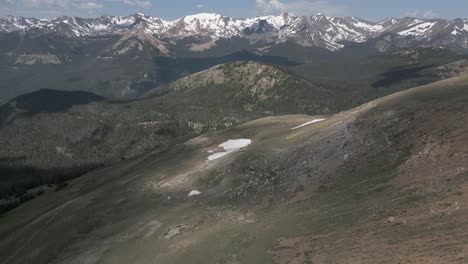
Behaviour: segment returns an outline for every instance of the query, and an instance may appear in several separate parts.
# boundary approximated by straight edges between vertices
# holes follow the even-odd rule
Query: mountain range
[[[40,19],[8,16],[0,19],[0,103],[5,103],[19,95],[43,89],[66,90],[85,90],[113,100],[137,99],[151,89],[219,64],[245,60],[265,62],[277,65],[303,78],[323,82],[346,80],[356,86],[388,87],[394,84],[384,79],[405,79],[408,74],[423,68],[440,66],[467,58],[468,23],[466,19],[445,20],[441,19],[390,18],[376,23],[353,17],[332,17],[319,14],[308,17],[284,13],[277,16],[267,16],[241,19],[214,14],[197,14],[170,21],[142,14],[135,14],[127,16],[103,16],[98,18],[60,17],[53,19]],[[405,88],[423,84],[415,82]],[[397,74],[406,70],[407,74]]]
[[[164,56],[177,56],[175,45],[182,43],[186,51],[198,52],[214,48],[219,40],[238,38],[247,40],[250,45],[255,45],[259,53],[263,53],[275,45],[286,42],[293,42],[304,47],[316,47],[335,52],[352,43],[361,43],[376,39],[375,47],[382,52],[392,48],[412,47],[417,46],[443,47],[461,52],[466,52],[468,48],[468,19],[447,20],[441,19],[421,19],[408,17],[402,18],[389,18],[379,22],[372,22],[356,17],[332,17],[320,14],[308,17],[285,13],[275,16],[265,16],[249,18],[234,18],[212,13],[204,13],[187,16],[171,21],[138,13],[130,16],[102,16],[97,18],[61,17],[53,19],[40,19],[8,16],[0,19],[0,33],[19,32],[36,35],[53,33],[69,38],[97,38],[110,35],[118,36],[111,50],[114,55],[124,54],[132,50],[141,51],[146,48],[151,47],[156,49]]]

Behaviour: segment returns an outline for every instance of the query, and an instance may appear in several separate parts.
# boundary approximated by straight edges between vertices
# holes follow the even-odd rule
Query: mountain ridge
[[[123,35],[127,30],[141,32],[155,36],[162,40],[170,40],[176,42],[188,37],[207,38],[200,41],[204,44],[221,39],[230,39],[236,37],[248,39],[252,44],[259,43],[267,48],[270,44],[286,42],[291,39],[303,47],[318,47],[334,51],[341,49],[345,46],[342,42],[350,42],[361,43],[376,38],[380,38],[384,41],[395,43],[402,47],[409,45],[432,46],[440,46],[461,50],[468,49],[468,18],[458,18],[453,20],[439,19],[423,19],[407,17],[401,18],[388,18],[378,22],[373,22],[356,17],[334,17],[318,14],[311,16],[297,16],[287,13],[278,15],[260,16],[249,18],[235,18],[214,13],[201,13],[182,17],[171,21],[138,13],[127,16],[103,16],[95,18],[86,18],[62,16],[52,19],[40,19],[9,16],[0,18],[0,33],[37,30],[43,33],[49,33],[62,34],[69,37],[89,37],[112,34]]]
[[[394,94],[331,116],[306,116],[302,115],[269,117],[249,122],[230,129],[205,134],[180,144],[158,155],[150,154],[101,168],[79,178],[57,191],[45,189],[44,194],[2,216],[0,228],[0,252],[9,263],[64,263],[81,263],[87,261],[106,263],[133,263],[137,258],[140,263],[235,263],[303,263],[312,261],[322,263],[392,263],[404,261],[419,263],[466,263],[466,245],[468,186],[466,132],[467,91],[468,76],[465,75]],[[250,139],[252,144],[217,159],[208,158],[214,153],[218,154],[222,145],[235,139]]]

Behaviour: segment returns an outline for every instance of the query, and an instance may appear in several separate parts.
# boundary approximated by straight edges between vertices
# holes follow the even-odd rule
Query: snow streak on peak
[[[432,27],[438,22],[428,22],[418,21],[413,24],[409,25],[412,26],[412,27],[406,30],[397,33],[400,35],[406,36],[410,35],[417,36],[421,36],[425,34],[427,32],[432,29]]]

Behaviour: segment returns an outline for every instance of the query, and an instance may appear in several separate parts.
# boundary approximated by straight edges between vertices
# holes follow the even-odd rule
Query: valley
[[[332,17],[320,14],[308,17],[286,13],[276,16],[263,16],[241,19],[206,13],[188,16],[172,21],[166,21],[160,18],[137,13],[129,16],[104,16],[96,18],[60,17],[53,19],[37,19],[9,16],[0,18],[0,102],[6,102],[19,95],[41,89],[68,90],[86,90],[114,100],[131,100],[137,98],[150,89],[160,85],[220,64],[243,60],[252,60],[280,65],[306,79],[326,81],[344,80],[353,81],[351,85],[373,87],[377,81],[374,77],[390,73],[396,69],[408,67],[435,67],[466,58],[468,31],[468,22],[462,18],[456,20],[404,18],[371,22],[355,17]],[[387,55],[402,51],[420,54],[409,60]],[[407,88],[425,84],[420,82],[397,86]]]

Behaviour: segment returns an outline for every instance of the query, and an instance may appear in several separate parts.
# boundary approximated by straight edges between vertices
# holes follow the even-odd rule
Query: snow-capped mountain
[[[461,51],[468,49],[468,19],[447,20],[439,19],[426,20],[414,18],[388,19],[378,22],[372,22],[354,17],[332,17],[320,14],[308,17],[301,17],[286,13],[276,16],[266,16],[250,18],[233,18],[217,14],[205,13],[187,16],[172,21],[168,21],[157,17],[137,13],[129,16],[104,16],[97,18],[89,19],[74,17],[60,17],[53,19],[33,19],[9,16],[0,18],[0,33],[9,33],[17,31],[48,33],[58,34],[69,38],[84,37],[93,37],[105,35],[118,35],[122,36],[118,43],[120,52],[126,48],[120,46],[132,35],[132,39],[136,36],[142,46],[146,42],[159,49],[163,43],[175,45],[179,41],[189,37],[203,40],[195,44],[207,48],[214,47],[217,40],[238,37],[248,39],[251,43],[269,45],[291,41],[304,47],[319,47],[334,51],[341,49],[349,42],[361,43],[373,39],[378,39],[380,43],[380,50],[384,51],[390,47],[403,47],[422,46],[443,47]],[[170,49],[164,46],[162,54],[168,54]],[[146,34],[151,36],[142,36]]]

